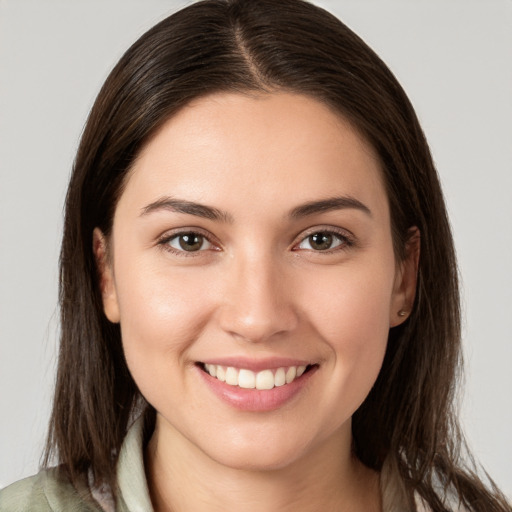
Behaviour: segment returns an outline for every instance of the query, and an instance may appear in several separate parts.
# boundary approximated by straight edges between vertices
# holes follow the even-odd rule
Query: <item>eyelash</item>
[[[197,257],[208,250],[212,250],[216,251],[220,250],[215,242],[213,242],[210,236],[195,227],[190,229],[182,230],[177,232],[167,233],[160,238],[157,242],[157,244],[167,251],[175,255],[182,257]],[[198,236],[211,245],[215,249],[206,249],[194,251],[189,251],[177,249],[171,246],[170,242],[186,235],[191,235]]]
[[[182,257],[196,257],[209,250],[220,251],[219,244],[212,241],[211,237],[197,228],[194,228],[163,235],[157,242],[163,249],[175,255]],[[339,241],[339,244],[334,247],[323,250],[305,249],[301,249],[310,252],[321,254],[331,254],[339,251],[343,251],[347,250],[355,245],[355,241],[353,236],[345,231],[332,228],[332,227],[327,228],[317,227],[301,236],[299,242],[293,244],[292,251],[300,251],[300,245],[304,243],[313,236],[319,234],[331,236]],[[196,251],[188,251],[175,248],[170,245],[170,242],[181,237],[188,235],[192,235],[201,237],[205,241],[213,247],[213,249],[200,249]]]
[[[355,239],[352,235],[343,230],[330,227],[323,228],[321,227],[316,227],[301,235],[300,241],[293,246],[292,250],[296,251],[299,246],[315,235],[321,234],[331,236],[338,239],[340,243],[335,247],[323,250],[305,249],[304,250],[320,254],[332,254],[339,251],[344,251],[349,249],[355,245]]]

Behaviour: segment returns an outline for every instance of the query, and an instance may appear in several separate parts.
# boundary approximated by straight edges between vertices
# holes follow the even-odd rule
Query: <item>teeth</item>
[[[276,372],[274,376],[274,383],[276,387],[284,385],[286,382],[286,376],[284,368],[279,368]]]
[[[225,382],[230,385],[238,385],[238,372],[235,368],[231,367],[228,367],[226,371],[225,378]]]
[[[256,378],[256,389],[261,390],[268,390],[273,388],[275,383],[273,374],[271,370],[264,370],[257,373]]]
[[[225,382],[226,378],[226,375],[225,377],[226,372],[224,368],[220,366],[217,366],[216,374],[216,378],[221,381],[224,382]]]
[[[291,368],[290,366],[286,372],[285,379],[286,377],[286,383],[288,384],[294,380],[296,376],[297,371],[296,367],[292,366]]]
[[[238,383],[239,387],[249,389],[254,389],[256,386],[256,377],[253,371],[244,369],[240,369],[238,377]]]
[[[247,389],[267,390],[287,384],[289,384],[302,375],[306,371],[306,366],[292,366],[286,368],[282,367],[275,370],[267,369],[256,373],[247,369],[238,369],[234,367],[224,367],[219,365],[205,364],[204,366],[206,370],[210,375],[227,384]]]

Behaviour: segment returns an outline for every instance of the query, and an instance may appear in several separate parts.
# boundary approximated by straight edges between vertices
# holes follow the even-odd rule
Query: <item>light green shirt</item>
[[[153,512],[144,470],[143,455],[143,421],[140,417],[129,429],[122,446],[117,466],[118,494],[116,506],[114,507],[109,493],[97,488],[91,488],[84,484],[83,487],[74,487],[64,473],[54,468],[42,471],[36,475],[19,481],[0,491],[0,512],[109,512],[114,510],[118,512]]]

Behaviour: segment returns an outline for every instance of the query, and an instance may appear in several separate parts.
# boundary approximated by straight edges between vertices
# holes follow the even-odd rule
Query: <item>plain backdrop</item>
[[[464,314],[464,342],[467,367],[462,417],[469,442],[478,458],[507,493],[512,496],[512,38],[512,0],[325,0],[316,2],[336,14],[373,47],[397,75],[416,108],[431,145],[445,191],[455,236],[463,284]],[[57,267],[62,221],[62,205],[74,154],[88,112],[104,78],[126,48],[150,26],[186,3],[176,0],[0,0],[0,487],[37,471],[50,407],[58,338]]]

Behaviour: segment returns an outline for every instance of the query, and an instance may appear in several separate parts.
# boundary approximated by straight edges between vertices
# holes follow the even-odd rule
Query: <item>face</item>
[[[95,233],[95,251],[102,273],[102,289],[105,313],[112,322],[120,322],[126,361],[141,392],[157,411],[157,431],[202,452],[219,463],[238,468],[281,468],[333,442],[350,443],[350,418],[372,388],[383,361],[389,329],[405,319],[397,314],[407,307],[414,292],[414,264],[394,261],[388,202],[375,152],[349,124],[322,104],[304,96],[283,93],[262,95],[220,94],[197,100],[170,119],[144,148],[131,171],[116,210],[106,259],[106,243],[98,229]]]

